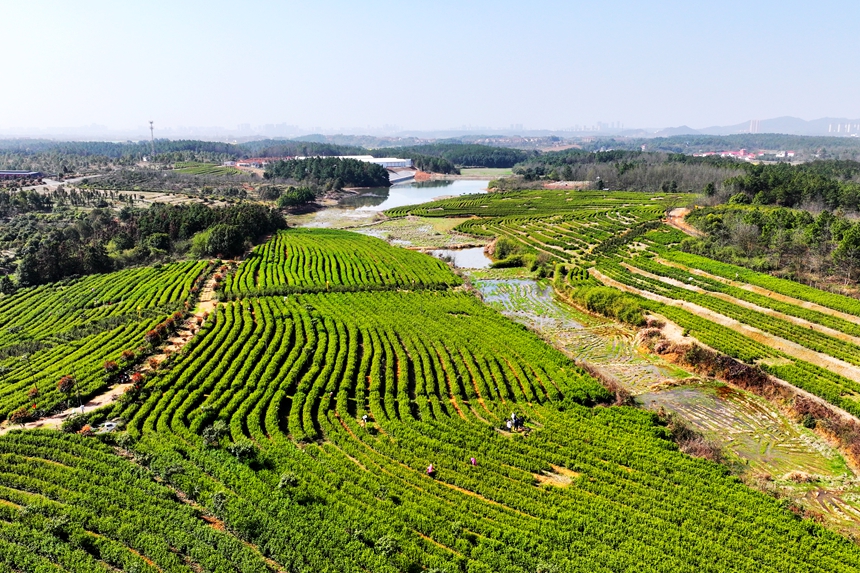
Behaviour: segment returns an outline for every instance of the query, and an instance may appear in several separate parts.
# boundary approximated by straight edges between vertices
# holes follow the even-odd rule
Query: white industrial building
[[[381,166],[386,169],[397,168],[408,168],[412,167],[412,159],[388,158],[378,158],[368,155],[358,155],[356,156],[338,156],[342,159],[352,159],[364,162],[373,163]]]
[[[387,169],[398,168],[412,168],[413,164],[411,159],[391,158],[379,158],[368,155],[356,155],[352,156],[332,156],[341,159],[351,159],[359,161],[377,164]],[[308,159],[312,157],[329,157],[327,156],[298,156],[291,158],[298,160]]]

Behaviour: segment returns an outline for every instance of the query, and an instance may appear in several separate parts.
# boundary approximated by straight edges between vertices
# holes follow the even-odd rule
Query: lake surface
[[[338,202],[338,208],[352,208],[359,211],[383,211],[391,208],[428,202],[438,197],[486,193],[489,180],[435,180],[423,182],[411,182],[392,186],[388,188],[379,188],[363,190],[358,194],[345,197]]]
[[[483,246],[474,248],[458,249],[438,249],[429,252],[435,257],[450,260],[456,268],[477,269],[489,268],[492,262],[490,258],[485,255]]]

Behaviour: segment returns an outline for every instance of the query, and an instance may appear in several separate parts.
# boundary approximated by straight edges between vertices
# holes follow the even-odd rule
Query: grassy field
[[[177,162],[174,166],[176,172],[194,175],[206,175],[217,176],[238,175],[242,174],[242,171],[233,167],[219,165],[215,164],[192,162]]]
[[[513,173],[511,168],[464,168],[460,170],[462,176],[465,176],[495,178],[503,177],[512,175]]]

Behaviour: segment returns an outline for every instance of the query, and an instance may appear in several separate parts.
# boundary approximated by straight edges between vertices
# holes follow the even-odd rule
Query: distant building
[[[411,159],[392,158],[378,158],[368,155],[357,155],[355,156],[332,156],[341,159],[350,159],[379,165],[386,169],[408,168],[412,168],[413,164]],[[250,158],[240,160],[235,163],[235,167],[249,167],[262,168],[271,163],[278,161],[294,159],[299,160],[308,159],[314,157],[329,157],[327,156],[297,156],[295,157]]]
[[[364,162],[373,163],[381,166],[387,169],[398,168],[411,168],[413,164],[411,159],[390,158],[378,158],[368,155],[358,155],[356,156],[337,156],[341,159],[352,159]]]
[[[34,171],[10,170],[0,170],[0,179],[6,180],[11,179],[30,179],[42,177],[42,173]]]

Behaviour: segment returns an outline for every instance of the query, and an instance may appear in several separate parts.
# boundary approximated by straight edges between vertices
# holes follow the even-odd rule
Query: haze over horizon
[[[784,116],[817,119],[823,117],[860,117],[860,77],[845,68],[845,54],[857,53],[857,37],[836,27],[860,17],[860,5],[827,0],[814,6],[798,2],[723,3],[718,7],[678,2],[642,3],[623,1],[598,3],[537,1],[526,8],[512,2],[413,2],[406,5],[382,0],[360,3],[245,2],[241,6],[223,1],[170,3],[158,0],[141,5],[94,0],[72,3],[44,0],[23,3],[3,1],[9,23],[0,39],[0,48],[8,56],[4,73],[15,80],[0,91],[0,134],[94,125],[113,130],[140,130],[152,118],[160,130],[186,126],[219,126],[233,130],[242,125],[286,124],[308,130],[441,130],[471,126],[557,130],[603,122],[634,128],[680,126],[699,128]]]

